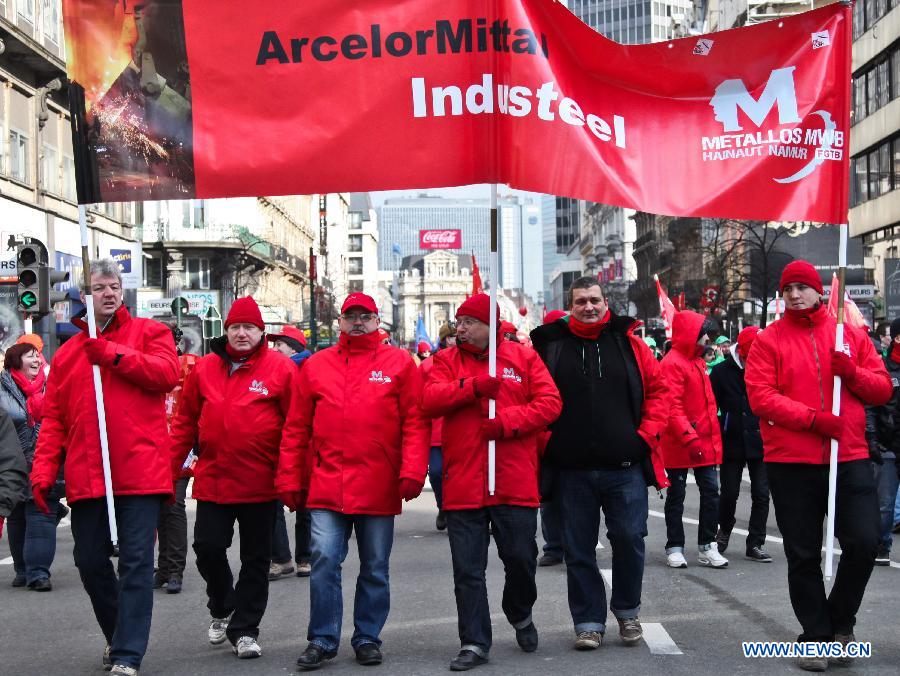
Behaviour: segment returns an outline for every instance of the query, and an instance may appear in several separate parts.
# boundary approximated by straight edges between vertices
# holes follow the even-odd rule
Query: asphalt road
[[[665,675],[802,673],[783,659],[745,659],[741,652],[741,641],[792,641],[800,631],[789,605],[784,557],[771,514],[767,547],[776,561],[766,565],[743,559],[743,538],[735,533],[727,555],[732,559],[727,570],[710,570],[696,564],[696,550],[687,551],[689,568],[676,571],[665,567],[662,501],[652,492],[642,613],[647,642],[627,649],[617,639],[615,620],[610,613],[607,640],[597,652],[576,652],[571,647],[574,635],[567,604],[565,566],[538,568],[538,600],[533,614],[541,637],[537,653],[522,654],[501,611],[502,566],[493,550],[487,575],[495,634],[490,663],[475,671],[487,675],[628,673]],[[391,566],[392,611],[383,633],[385,664],[367,668],[356,665],[349,642],[352,625],[352,590],[358,568],[354,545],[344,567],[345,590],[344,639],[338,656],[319,673],[447,674],[447,663],[459,649],[447,534],[435,531],[433,494],[426,492],[398,518]],[[295,673],[295,659],[304,648],[308,610],[308,578],[286,578],[272,583],[267,613],[261,627],[262,658],[251,661],[238,661],[227,646],[210,646],[205,636],[209,619],[203,587],[191,552],[182,595],[156,592],[151,643],[140,674],[146,676],[258,674],[262,675]],[[73,564],[71,532],[64,523],[59,530],[57,558],[53,568],[54,592],[42,594],[8,586],[13,576],[6,537],[0,543],[0,674],[45,675],[101,674],[99,664],[104,642]],[[892,567],[876,567],[858,617],[857,639],[872,642],[874,655],[850,668],[831,667],[840,674],[896,674],[900,658],[900,564],[896,555]],[[738,528],[745,528],[749,507],[749,486],[745,484],[738,510]],[[604,535],[597,553],[601,569],[611,569],[611,553]],[[695,486],[689,486],[685,517],[696,518],[698,500]],[[686,524],[689,543],[696,537],[696,525]],[[235,572],[236,545],[230,550]],[[189,500],[189,518],[193,524],[193,503]]]

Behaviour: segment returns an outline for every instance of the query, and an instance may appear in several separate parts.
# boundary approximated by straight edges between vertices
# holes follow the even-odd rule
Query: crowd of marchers
[[[503,322],[485,294],[470,296],[441,330],[439,347],[419,344],[416,357],[390,343],[372,297],[352,292],[341,305],[338,344],[310,354],[303,333],[291,327],[269,334],[253,298],[237,298],[207,356],[183,355],[178,328],[131,316],[123,303],[121,276],[114,261],[94,261],[89,281],[98,333],[92,339],[82,318],[73,320],[83,331],[62,345],[48,366],[36,336],[27,335],[6,351],[0,383],[0,534],[5,517],[14,566],[13,586],[49,592],[57,522],[69,507],[76,565],[106,643],[97,647],[104,667],[116,676],[137,675],[148,646],[154,587],[181,592],[188,545],[185,499],[189,483],[197,507],[193,541],[197,568],[207,587],[210,644],[228,644],[239,659],[261,657],[260,623],[267,607],[269,581],[293,573],[310,578],[307,644],[296,664],[301,671],[319,669],[339,651],[343,615],[342,568],[354,532],[359,561],[351,644],[359,665],[383,662],[381,633],[390,609],[389,567],[396,514],[430,482],[439,511],[435,527],[448,533],[460,645],[448,668],[462,672],[488,662],[493,639],[485,575],[491,537],[505,569],[502,609],[518,647],[530,654],[539,648],[539,632],[533,619],[536,567],[565,562],[575,650],[596,650],[603,643],[611,610],[621,642],[636,646],[644,637],[640,619],[649,491],[665,490],[666,564],[675,570],[690,566],[682,514],[690,474],[701,496],[695,563],[713,570],[725,570],[742,478],[747,470],[752,500],[745,556],[764,565],[773,561],[765,546],[770,494],[783,544],[792,607],[801,629],[798,642],[854,642],[856,618],[874,564],[888,563],[897,491],[897,394],[900,365],[900,320],[893,322],[883,354],[865,332],[846,325],[842,350],[835,350],[836,321],[825,308],[819,272],[803,260],[787,264],[779,282],[787,312],[767,328],[746,327],[731,344],[711,318],[687,310],[677,313],[664,357],[642,338],[639,321],[612,313],[597,278],[579,277],[568,291],[568,312],[554,311],[528,337]],[[821,567],[831,451],[837,442],[835,532],[842,552],[831,592],[826,593]],[[101,372],[118,547],[111,545],[98,412],[92,372]],[[613,556],[610,599],[595,557],[602,515]],[[227,558],[238,524],[240,568],[236,579]],[[296,513],[295,554],[292,561],[284,508]],[[797,666],[823,672],[829,660],[803,656]],[[539,512],[546,545],[539,561],[536,535]],[[840,377],[840,414],[832,414],[836,375]],[[499,331],[492,351],[492,318]],[[708,356],[713,341],[720,356]]]

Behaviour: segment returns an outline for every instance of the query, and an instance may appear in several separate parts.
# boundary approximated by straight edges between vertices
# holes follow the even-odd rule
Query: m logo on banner
[[[715,119],[723,124],[724,132],[737,132],[743,129],[738,120],[738,108],[742,110],[757,127],[761,126],[773,108],[777,106],[779,124],[801,123],[797,108],[797,100],[793,73],[795,66],[785,68],[773,70],[759,99],[753,99],[742,79],[731,79],[723,81],[716,89],[710,103],[715,113]]]

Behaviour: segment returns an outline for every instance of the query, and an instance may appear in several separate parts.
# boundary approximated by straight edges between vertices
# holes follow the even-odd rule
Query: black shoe
[[[515,630],[517,643],[522,650],[529,653],[534,652],[538,646],[538,632],[533,622],[523,628]]]
[[[450,663],[449,667],[451,671],[465,671],[484,664],[488,662],[488,658],[482,657],[470,650],[461,650],[457,656]]]
[[[159,575],[155,573],[153,583],[153,589],[160,589],[167,585],[167,580]]]
[[[170,578],[166,586],[166,590],[167,594],[177,594],[181,592],[183,584],[181,579],[175,578]]]
[[[25,575],[15,575],[15,576],[11,584],[12,587],[25,587],[27,583]]]
[[[772,562],[771,556],[760,547],[758,546],[747,548],[746,553],[746,558],[758,562],[765,563]]]
[[[894,534],[900,534],[900,522],[899,522],[895,524],[894,525],[891,532]]]
[[[355,648],[356,660],[359,665],[369,666],[380,665],[383,660],[383,656],[378,646],[370,642],[362,644]]]
[[[446,522],[446,518],[443,511],[439,510],[437,517],[436,516],[435,526],[438,531],[445,531],[447,526]]]
[[[724,553],[727,549],[731,535],[730,531],[726,532],[719,528],[716,534],[715,539],[719,554]]]
[[[882,546],[879,546],[874,562],[876,566],[890,566],[890,552]]]
[[[43,592],[47,592],[52,591],[52,584],[49,578],[42,578],[33,582],[28,585],[32,591]]]
[[[336,652],[327,652],[318,645],[310,643],[306,649],[297,660],[297,666],[302,670],[314,670],[320,668],[325,661],[333,659],[336,655]]]
[[[553,555],[545,553],[539,558],[538,562],[538,566],[543,567],[553,566],[558,565],[562,563],[562,559]]]

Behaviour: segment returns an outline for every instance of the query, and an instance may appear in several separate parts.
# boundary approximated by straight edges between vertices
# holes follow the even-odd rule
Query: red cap
[[[490,304],[490,298],[486,293],[472,295],[462,303],[457,310],[455,315],[457,319],[463,316],[467,316],[472,317],[486,324],[490,324],[490,316],[489,312]],[[500,321],[499,304],[496,309],[497,323],[499,327]]]
[[[504,334],[509,333],[515,335],[518,330],[516,326],[510,322],[506,321],[502,321],[500,324],[499,331]]]
[[[562,310],[551,310],[545,314],[543,320],[543,324],[550,324],[555,322],[559,319],[566,316],[566,312]]]
[[[268,339],[271,341],[281,340],[286,338],[297,342],[305,349],[307,345],[307,340],[305,334],[300,330],[292,326],[286,325],[282,329],[280,333],[274,334],[268,334]]]
[[[748,355],[753,342],[761,330],[759,326],[748,326],[739,333],[737,340],[737,350],[741,360],[746,361]]]
[[[231,324],[242,323],[251,324],[264,331],[265,327],[259,307],[254,299],[248,296],[236,299],[232,305],[224,324],[224,328],[228,328]]]
[[[791,262],[784,268],[780,280],[779,289],[783,290],[788,284],[797,283],[803,284],[815,289],[821,296],[824,292],[823,286],[819,272],[807,261],[798,259]]]
[[[419,341],[417,344],[417,353],[420,354],[431,351],[431,345],[425,341]]]
[[[377,307],[373,298],[363,293],[353,293],[348,295],[342,306],[341,311],[343,313],[352,308],[360,308],[368,312],[377,313],[378,311]]]

